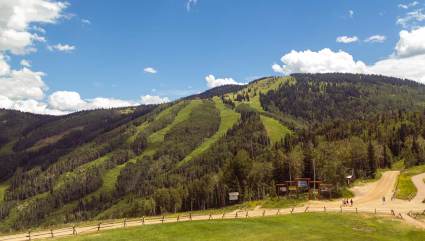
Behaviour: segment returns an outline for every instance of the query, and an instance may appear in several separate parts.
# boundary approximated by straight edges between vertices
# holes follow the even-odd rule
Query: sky
[[[124,0],[116,1],[94,0],[0,0],[0,108],[13,109],[35,113],[61,115],[81,110],[166,102],[224,84],[243,84],[263,76],[284,75],[299,72],[323,73],[328,72],[344,72],[389,75],[425,83],[425,1],[385,0],[331,0],[311,1],[269,0],[265,1],[229,0]]]

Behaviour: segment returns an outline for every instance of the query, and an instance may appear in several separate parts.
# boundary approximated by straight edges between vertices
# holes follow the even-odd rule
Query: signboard
[[[230,192],[229,195],[229,201],[236,201],[238,200],[239,192]]]
[[[308,182],[303,180],[299,180],[301,181],[298,181],[298,187],[301,188],[308,188]]]
[[[279,189],[280,192],[287,192],[287,187],[285,186],[280,186]]]
[[[296,191],[297,189],[297,187],[295,186],[289,186],[288,189],[290,191]]]

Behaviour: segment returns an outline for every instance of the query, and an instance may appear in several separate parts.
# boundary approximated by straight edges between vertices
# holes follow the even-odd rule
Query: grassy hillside
[[[408,168],[424,164],[425,156],[425,86],[414,82],[381,76],[342,74],[296,75],[288,77],[266,77],[241,86],[232,85],[220,87],[166,104],[80,112],[64,116],[41,116],[0,109],[0,230],[23,229],[42,224],[55,224],[59,222],[78,222],[101,218],[117,218],[180,212],[219,209],[229,205],[228,192],[238,191],[243,202],[267,199],[275,195],[275,184],[297,177],[312,177],[313,160],[316,166],[316,178],[335,186],[332,196],[342,196],[346,187],[345,176],[353,171],[358,178],[372,179],[377,177],[380,169],[388,169],[397,164],[396,160],[404,160]],[[410,172],[404,172],[400,179],[401,197],[415,193],[408,177]]]
[[[366,216],[359,216],[346,214],[342,215],[336,214],[296,214],[276,217],[248,219],[230,220],[199,221],[145,226],[141,227],[107,231],[99,233],[79,236],[71,238],[59,239],[62,240],[79,240],[83,241],[96,240],[176,240],[256,240],[295,240],[299,241],[326,240],[345,240],[349,241],[368,240],[387,240],[385,241],[421,240],[425,235],[424,231],[416,230],[397,221]]]
[[[236,124],[240,117],[240,114],[230,109],[224,105],[224,104],[219,98],[215,97],[214,100],[216,107],[220,112],[220,120],[221,118],[219,130],[211,137],[205,140],[199,147],[194,150],[188,155],[182,161],[178,163],[178,166],[182,166],[194,158],[197,157],[211,147],[211,145],[218,141],[221,137],[225,135],[228,130]]]

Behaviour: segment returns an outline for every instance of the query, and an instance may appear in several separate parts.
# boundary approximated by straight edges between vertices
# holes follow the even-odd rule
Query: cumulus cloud
[[[376,43],[382,43],[386,40],[386,36],[382,35],[373,35],[371,36],[366,39],[365,38],[365,42]]]
[[[220,78],[216,79],[214,75],[211,74],[207,76],[206,75],[205,79],[209,88],[212,88],[224,85],[231,85],[229,84],[238,85],[242,85],[246,83],[241,83],[236,81],[232,78]]]
[[[121,107],[138,105],[144,102],[162,102],[169,101],[168,98],[142,97],[140,101],[130,101],[112,98],[107,98],[99,97],[91,99],[83,99],[78,92],[70,91],[56,91],[46,98],[48,88],[43,79],[44,73],[39,71],[30,70],[31,64],[27,59],[22,59],[20,63],[21,69],[12,69],[8,62],[10,58],[8,54],[17,55],[22,55],[36,51],[35,42],[46,42],[46,38],[42,35],[46,34],[46,30],[35,24],[41,23],[55,23],[61,17],[65,18],[73,15],[64,15],[63,11],[69,4],[53,0],[0,0],[0,108],[13,109],[28,112],[43,114],[61,115],[76,111],[91,109]],[[68,52],[75,50],[75,46],[64,44],[49,45],[48,50]],[[89,21],[83,19],[82,22],[88,25]]]
[[[422,27],[411,31],[403,30],[399,33],[400,38],[395,48],[395,54],[400,57],[407,57],[420,54],[425,54],[425,27]]]
[[[39,35],[30,32],[30,25],[36,23],[55,23],[61,16],[61,12],[67,7],[66,3],[62,2],[43,0],[20,1],[14,0],[2,0],[0,3],[0,51],[9,51],[14,54],[25,54],[29,52],[33,52],[35,50],[32,46],[34,41],[40,41],[41,37]],[[37,32],[41,32],[39,28]]]
[[[144,70],[145,73],[154,74],[158,73],[157,72],[157,70],[155,68],[151,67],[146,67]]]
[[[141,104],[149,105],[150,104],[159,104],[166,103],[170,101],[169,98],[165,97],[163,98],[159,96],[144,95],[146,96],[141,96]]]
[[[321,73],[340,72],[355,73],[378,74],[397,77],[401,78],[405,78],[425,83],[425,27],[409,31],[404,30],[400,32],[400,38],[392,55],[371,65],[367,65],[363,62],[354,60],[353,56],[346,52],[342,51],[335,52],[327,48],[317,51],[305,50],[307,51],[292,51],[281,58],[283,65],[275,64],[271,67],[275,72],[283,74],[300,73]]]
[[[188,12],[197,4],[198,0],[188,0],[186,4],[186,9]]]
[[[301,73],[315,73],[338,72],[344,72],[361,73],[365,71],[366,66],[363,62],[359,61],[355,61],[351,55],[343,51],[334,52],[328,48],[326,48],[317,52],[309,50],[303,51],[297,51],[293,50],[289,53],[285,55],[281,58],[283,65],[273,64],[272,69],[276,72],[284,74]]]
[[[76,48],[76,47],[72,45],[64,44],[59,43],[59,44],[54,45],[50,45],[46,48],[48,48],[48,50],[53,51],[68,52],[67,53],[74,51]]]
[[[347,36],[339,36],[338,38],[337,36],[336,42],[340,43],[344,43],[346,44],[356,42],[358,41],[358,37],[356,36],[351,36],[353,37]]]

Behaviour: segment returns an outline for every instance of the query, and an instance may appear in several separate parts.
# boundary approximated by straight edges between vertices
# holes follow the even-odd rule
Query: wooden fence
[[[193,214],[191,213],[183,215],[166,216],[146,217],[134,218],[108,222],[100,222],[96,224],[88,225],[73,225],[68,227],[57,229],[51,229],[43,231],[32,231],[30,230],[26,233],[17,234],[5,236],[0,236],[0,241],[18,241],[42,239],[72,236],[98,232],[102,230],[107,230],[146,225],[170,223],[181,222],[207,220],[234,219],[240,219],[254,217],[259,217],[294,214],[298,213],[317,212],[352,213],[366,213],[378,215],[390,215],[402,219],[402,215],[394,210],[390,209],[372,209],[352,207],[328,208],[324,206],[322,207],[310,207],[305,207],[280,209],[267,209],[253,210],[235,211],[228,213]],[[425,210],[413,210],[408,213],[410,214],[419,213],[425,214]]]

